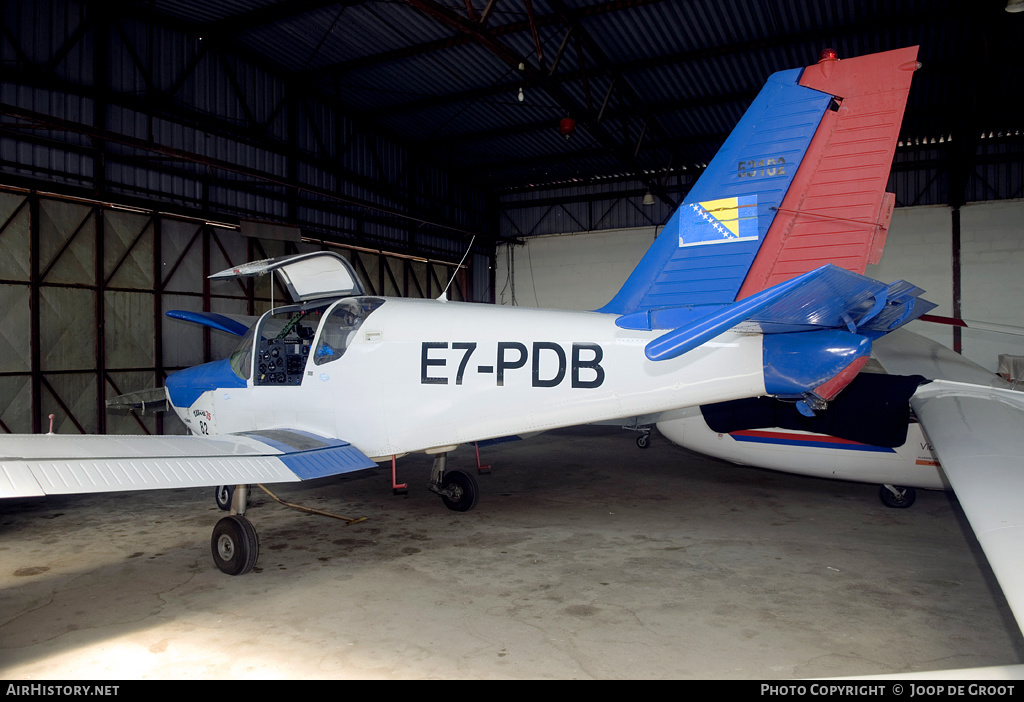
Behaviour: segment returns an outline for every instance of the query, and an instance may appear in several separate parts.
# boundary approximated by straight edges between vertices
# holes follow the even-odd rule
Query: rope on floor
[[[366,516],[355,518],[347,517],[299,505],[282,500],[278,497],[262,484],[256,485],[275,501],[285,506],[309,513],[320,515],[337,519],[344,521],[349,525],[361,522],[367,520]]]

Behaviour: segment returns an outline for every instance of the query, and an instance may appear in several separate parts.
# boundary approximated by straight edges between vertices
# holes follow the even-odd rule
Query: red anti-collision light
[[[824,61],[835,61],[839,60],[838,54],[836,50],[832,48],[826,48],[820,53],[818,61],[820,63]]]

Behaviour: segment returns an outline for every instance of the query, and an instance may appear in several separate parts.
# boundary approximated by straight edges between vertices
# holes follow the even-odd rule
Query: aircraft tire
[[[650,445],[650,434],[642,434],[641,436],[637,437],[636,442],[637,447],[641,449],[647,449]]]
[[[259,543],[257,533],[249,520],[240,515],[231,515],[221,519],[214,528],[211,540],[211,548],[214,562],[221,571],[229,575],[242,575],[251,571],[255,565],[259,552]]]
[[[912,487],[893,486],[898,490],[902,491],[902,495],[898,497],[891,492],[884,484],[879,488],[879,497],[883,504],[888,507],[897,509],[908,508],[916,501],[916,489]]]
[[[442,489],[450,487],[457,488],[458,499],[454,499],[442,494],[441,498],[447,508],[454,511],[463,512],[471,510],[477,503],[479,492],[478,482],[471,474],[458,470],[445,472],[442,484]]]
[[[230,485],[223,485],[215,488],[215,500],[217,507],[223,511],[230,511],[234,492],[236,486]]]

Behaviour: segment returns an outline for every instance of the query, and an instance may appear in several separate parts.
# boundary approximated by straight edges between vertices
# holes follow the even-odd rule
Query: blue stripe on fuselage
[[[831,437],[810,435],[776,434],[769,430],[757,432],[733,432],[729,435],[737,441],[753,443],[781,445],[805,448],[810,447],[865,452],[895,453],[895,449],[849,441],[841,441]]]

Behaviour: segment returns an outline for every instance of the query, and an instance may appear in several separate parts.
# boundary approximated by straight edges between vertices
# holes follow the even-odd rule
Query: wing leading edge
[[[335,475],[377,466],[349,442],[295,430],[273,430],[215,437],[170,436],[0,435],[0,498],[43,496],[48,495],[299,481]]]

